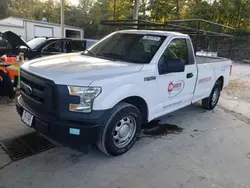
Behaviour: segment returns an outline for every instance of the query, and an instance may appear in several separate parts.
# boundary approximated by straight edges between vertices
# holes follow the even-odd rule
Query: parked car
[[[59,38],[51,38],[43,37],[35,38],[26,43],[23,39],[14,33],[10,31],[5,31],[7,32],[0,33],[0,55],[2,55],[6,54],[11,56],[15,56],[20,52],[24,52],[24,54],[25,58],[32,59],[44,56],[53,55],[64,53],[67,53],[83,51],[91,46],[95,43],[97,42],[97,40],[87,39],[81,39]]]
[[[26,63],[21,67],[21,96],[17,99],[16,108],[24,123],[49,137],[62,141],[76,140],[78,144],[86,141],[97,144],[100,150],[108,155],[115,156],[123,154],[131,148],[137,139],[143,124],[196,102],[202,99],[202,107],[210,111],[217,105],[221,90],[228,85],[232,68],[232,63],[230,59],[215,57],[209,57],[195,56],[192,43],[189,36],[185,34],[164,31],[136,30],[124,30],[112,33],[94,45],[83,53],[77,53],[60,55],[33,60]]]

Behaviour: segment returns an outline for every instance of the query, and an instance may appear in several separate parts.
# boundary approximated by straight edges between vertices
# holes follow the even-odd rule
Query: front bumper
[[[22,97],[18,97],[16,104],[16,110],[21,117],[24,109],[34,116],[32,124],[32,128],[46,136],[61,143],[68,145],[75,146],[80,146],[87,143],[94,143],[96,142],[101,128],[106,118],[107,110],[101,111],[103,112],[98,111],[90,113],[88,117],[99,117],[97,118],[89,118],[85,122],[81,117],[80,120],[74,116],[74,121],[72,121],[72,117],[69,117],[68,120],[64,118],[59,118],[55,116],[43,115],[47,113],[41,115],[27,105],[25,103],[22,99]],[[75,135],[69,130],[73,128],[79,130],[79,134]],[[81,116],[81,112],[77,115]]]

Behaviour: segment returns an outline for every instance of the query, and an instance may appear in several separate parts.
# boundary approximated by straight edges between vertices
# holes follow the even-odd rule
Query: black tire
[[[203,108],[207,110],[211,110],[215,108],[218,102],[220,97],[220,93],[222,88],[222,84],[221,81],[217,81],[214,86],[211,92],[210,96],[202,100],[202,108]],[[213,97],[216,91],[217,93],[218,91],[217,96],[215,101],[213,98]]]
[[[129,150],[133,146],[137,139],[139,135],[141,129],[142,119],[140,112],[137,107],[134,106],[128,103],[122,102],[118,104],[113,108],[112,108],[111,112],[99,134],[99,138],[97,142],[97,145],[100,150],[106,154],[110,156],[118,156],[123,154]],[[135,122],[135,125],[130,137],[127,135],[129,140],[127,140],[128,144],[123,147],[119,147],[116,145],[120,144],[115,140],[114,136],[118,135],[118,132],[120,133],[122,128],[117,132],[116,129],[123,120],[124,118],[127,122],[126,117],[130,118],[128,120],[129,124],[131,124],[132,120]],[[125,122],[121,127],[125,126],[126,126],[125,130],[128,127]],[[132,130],[130,126],[129,131]],[[116,135],[115,134],[116,131]]]

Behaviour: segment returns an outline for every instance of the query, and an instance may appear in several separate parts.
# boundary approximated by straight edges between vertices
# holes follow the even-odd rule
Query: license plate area
[[[34,117],[33,115],[25,110],[23,110],[22,118],[21,118],[24,123],[30,127],[32,127],[32,125]]]

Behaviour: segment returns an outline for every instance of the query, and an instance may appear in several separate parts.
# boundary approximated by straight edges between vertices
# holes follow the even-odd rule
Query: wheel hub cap
[[[120,128],[119,132],[119,136],[122,138],[126,137],[129,133],[130,131],[129,125],[125,124]]]
[[[213,94],[212,97],[212,103],[213,105],[217,102],[219,93],[219,91],[220,90],[216,89]]]
[[[130,116],[127,116],[123,118],[118,122],[113,131],[113,138],[115,146],[121,148],[126,146],[130,143],[134,136],[136,131],[136,122],[134,117]]]

